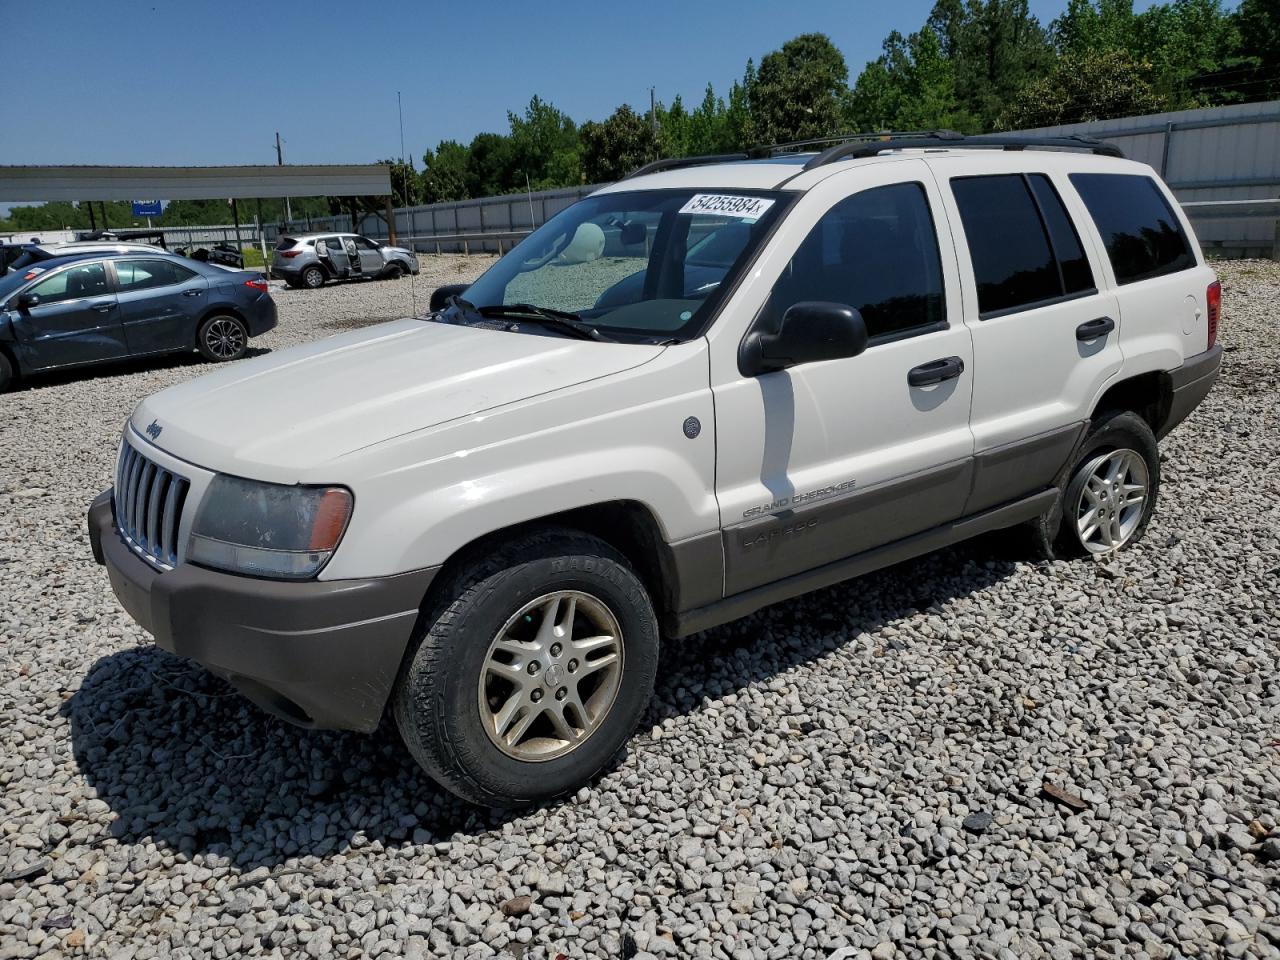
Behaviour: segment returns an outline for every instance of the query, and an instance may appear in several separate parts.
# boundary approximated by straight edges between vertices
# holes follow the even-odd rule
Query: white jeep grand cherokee
[[[96,499],[88,516],[94,549],[124,607],[167,649],[201,662],[270,712],[306,726],[373,731],[389,704],[408,749],[441,784],[475,803],[508,806],[566,794],[599,772],[626,742],[652,694],[661,636],[682,637],[791,597],[992,529],[1027,523],[1043,552],[1104,555],[1140,538],[1156,503],[1160,476],[1157,442],[1203,399],[1217,376],[1220,289],[1175,201],[1151,170],[1094,141],[935,137],[843,144],[817,154],[659,162],[573,205],[535,231],[467,289],[445,289],[431,313],[248,360],[145,399],[126,426],[114,488]]]

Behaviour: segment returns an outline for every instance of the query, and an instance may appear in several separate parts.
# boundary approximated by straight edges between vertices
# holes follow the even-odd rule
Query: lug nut
[[[567,694],[567,688],[562,687],[556,690],[555,696],[558,701],[562,701],[566,698]]]
[[[542,699],[543,695],[543,691],[540,689],[534,689],[531,694],[531,698],[532,702],[537,703]]]
[[[567,668],[570,673],[572,673],[576,671],[579,665],[577,659],[570,659],[567,665]]]
[[[535,660],[530,662],[526,671],[531,675],[535,675],[539,672],[540,668],[539,662]]]
[[[550,652],[552,656],[559,656],[562,649],[561,644],[557,642],[552,644],[550,648]]]

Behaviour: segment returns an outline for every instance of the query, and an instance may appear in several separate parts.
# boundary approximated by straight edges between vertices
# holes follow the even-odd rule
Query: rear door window
[[[986,317],[1025,308],[1059,298],[1063,295],[1062,281],[1045,228],[1030,190],[1021,174],[955,178],[950,183],[958,207],[975,274],[980,315]]]
[[[1134,174],[1077,174],[1070,174],[1069,179],[1083,200],[1100,233],[1119,284],[1126,284],[1195,267],[1196,262],[1188,241],[1177,218],[1163,193],[1150,177]]]
[[[1064,295],[1069,295],[1094,290],[1095,285],[1091,270],[1078,234],[1056,190],[1047,176],[1040,174],[1029,174],[1027,179],[1040,210],[1061,272]]]
[[[195,275],[193,271],[168,261],[150,260],[114,260],[113,264],[116,272],[120,292],[129,292],[183,283]]]

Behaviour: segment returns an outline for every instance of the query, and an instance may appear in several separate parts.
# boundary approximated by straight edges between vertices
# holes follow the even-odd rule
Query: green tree
[[[1262,100],[1280,98],[1280,2],[1276,0],[1243,0],[1234,18],[1240,41],[1238,50],[1240,61],[1236,73],[1221,78],[1224,86],[1229,83],[1246,100]]]
[[[509,111],[508,116],[513,152],[517,162],[517,176],[527,176],[530,184],[535,189],[545,189],[581,183],[578,131],[574,121],[561,111],[535,95],[522,115]]]
[[[520,184],[516,184],[516,159],[510,138],[502,134],[486,133],[477,134],[470,144],[465,176],[467,193],[472,197],[482,197],[502,194],[524,189],[523,175],[520,176]]]
[[[851,127],[865,131],[956,129],[970,133],[978,128],[977,120],[960,107],[955,90],[954,64],[943,53],[943,41],[933,28],[927,25],[923,29],[904,39],[896,30],[886,39],[881,57],[869,63],[860,75],[849,97],[848,122]]]
[[[1151,65],[1137,61],[1124,50],[1104,50],[1063,55],[1048,75],[1030,81],[1010,103],[1000,119],[1000,126],[1005,129],[1020,129],[1096,120],[1158,112],[1167,108],[1167,103],[1152,85],[1153,71]]]
[[[837,132],[841,121],[842,101],[846,88],[848,73],[843,55],[824,34],[812,33],[796,37],[762,59],[759,70],[747,88],[752,132],[761,143],[770,144],[806,138],[827,136]]]
[[[469,152],[467,147],[453,140],[439,142],[435,151],[427,150],[423,155],[424,168],[421,179],[424,202],[431,203],[468,198],[466,180],[466,174]]]
[[[979,127],[989,129],[1006,105],[1030,80],[1047,73],[1051,66],[1054,52],[1047,32],[1029,11],[1027,0],[938,0],[927,23],[938,36],[942,55],[952,63],[956,97],[961,110],[975,118]]]
[[[656,152],[653,131],[647,119],[639,116],[630,106],[624,104],[616,109],[612,115],[603,122],[587,121],[580,129],[582,174],[589,183],[609,182],[620,179],[637,167],[654,158]]]
[[[1068,0],[1066,11],[1051,23],[1051,35],[1059,54],[1081,56],[1090,52],[1119,49],[1132,53],[1137,53],[1137,19],[1133,9],[1133,0],[1097,0],[1096,6],[1092,0]]]

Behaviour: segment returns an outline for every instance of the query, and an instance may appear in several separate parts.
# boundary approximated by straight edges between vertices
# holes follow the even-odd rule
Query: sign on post
[[[135,217],[159,217],[162,212],[162,201],[158,200],[148,200],[144,201],[132,201],[132,215]]]

